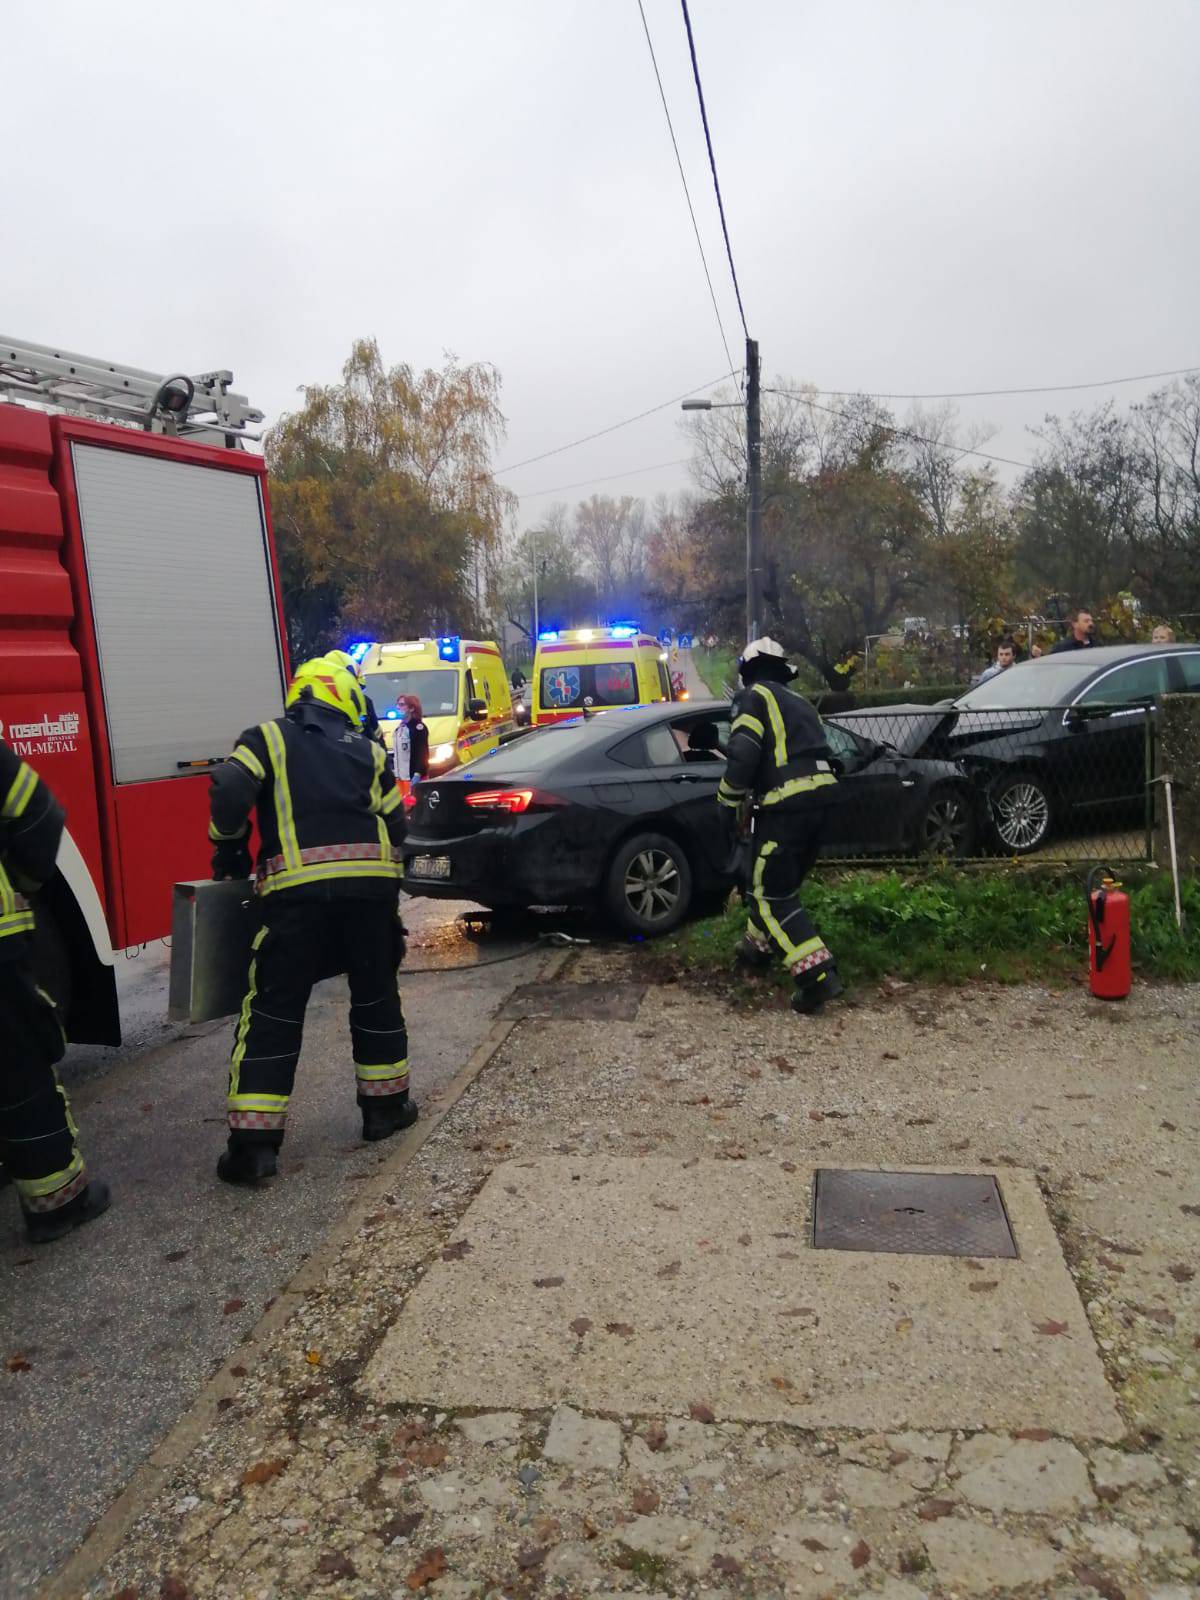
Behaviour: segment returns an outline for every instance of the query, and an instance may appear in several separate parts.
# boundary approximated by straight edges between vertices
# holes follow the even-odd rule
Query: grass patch
[[[805,904],[848,980],[866,982],[885,976],[955,984],[978,979],[1003,982],[1075,980],[1088,969],[1086,909],[1082,879],[1059,871],[1014,867],[983,872],[936,869],[918,874],[893,871],[825,871],[807,881],[802,894]],[[1143,873],[1124,880],[1131,899],[1132,954],[1135,972],[1141,977],[1177,981],[1200,981],[1200,881],[1187,879],[1182,887],[1186,924],[1182,936],[1175,927],[1170,875]],[[732,969],[734,947],[746,927],[746,911],[740,901],[716,916],[692,923],[654,947],[654,954],[676,975],[708,979]],[[781,970],[772,976],[782,986],[790,981]]]
[[[736,663],[738,658],[737,653],[732,647],[721,645],[711,651],[701,648],[693,648],[692,661],[699,675],[714,699],[727,699],[724,685],[736,687],[738,683]]]

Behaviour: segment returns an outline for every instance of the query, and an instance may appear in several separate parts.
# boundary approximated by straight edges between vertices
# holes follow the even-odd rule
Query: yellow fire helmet
[[[366,713],[365,695],[355,676],[343,666],[326,656],[305,661],[296,669],[285,702],[289,708],[307,698],[340,712],[356,727],[361,727]]]
[[[362,679],[361,667],[347,651],[337,649],[326,652],[325,659],[332,662],[350,672],[360,683]]]

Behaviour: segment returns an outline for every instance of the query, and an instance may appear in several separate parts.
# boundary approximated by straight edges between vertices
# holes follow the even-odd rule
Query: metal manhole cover
[[[498,1015],[506,1019],[590,1020],[633,1021],[646,991],[645,984],[580,983],[568,981],[529,983],[515,990]]]
[[[814,1248],[912,1254],[1016,1258],[1018,1253],[999,1187],[994,1176],[818,1169],[814,1180]]]

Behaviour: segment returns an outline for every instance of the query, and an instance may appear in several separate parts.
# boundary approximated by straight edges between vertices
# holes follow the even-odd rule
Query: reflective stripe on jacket
[[[751,795],[762,806],[785,806],[837,782],[829,762],[830,755],[821,722],[812,706],[793,689],[773,683],[761,682],[741,690],[732,703],[734,715],[728,746],[726,768],[718,788],[718,803],[736,809]]]
[[[30,886],[39,886],[52,876],[64,824],[64,814],[48,787],[40,780],[36,772],[0,738],[0,940],[33,932],[34,914],[24,896],[17,889],[12,878],[15,873]]]
[[[283,717],[245,731],[212,780],[210,838],[218,844],[247,837],[251,809],[256,808],[260,845],[256,879],[260,894],[288,891],[326,894],[331,888],[359,896],[393,893],[403,873],[398,850],[404,839],[403,802],[382,747],[349,724],[339,713],[318,705],[300,704]]]

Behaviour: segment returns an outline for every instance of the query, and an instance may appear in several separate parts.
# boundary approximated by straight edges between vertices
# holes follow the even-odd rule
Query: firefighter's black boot
[[[108,1184],[93,1178],[78,1195],[61,1207],[48,1212],[26,1212],[25,1219],[27,1235],[31,1243],[38,1244],[53,1242],[97,1217],[109,1208],[111,1196]]]
[[[771,949],[762,947],[748,937],[743,937],[737,944],[734,951],[735,961],[739,967],[750,970],[760,970],[769,967],[775,959],[775,954]]]
[[[791,1003],[793,1009],[801,1014],[810,1015],[817,1013],[826,1003],[839,997],[844,991],[844,986],[835,969],[831,967],[815,979],[797,984]]]
[[[227,1150],[220,1157],[217,1164],[217,1175],[223,1181],[230,1184],[255,1187],[266,1180],[275,1176],[277,1171],[277,1148],[268,1144],[235,1142],[231,1137]]]
[[[363,1139],[369,1142],[384,1140],[397,1132],[412,1126],[418,1118],[418,1107],[410,1098],[408,1090],[399,1094],[363,1099],[359,1102],[362,1113]]]

